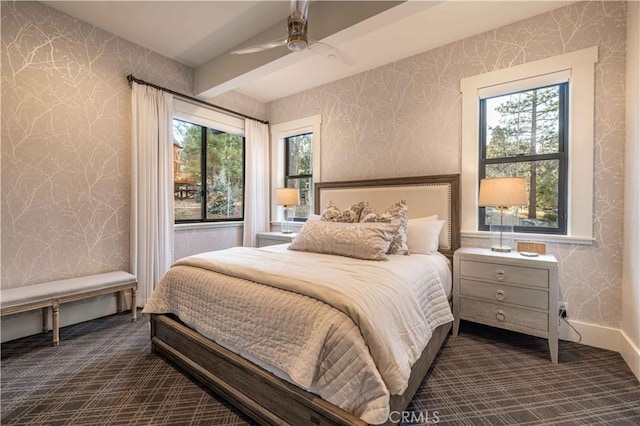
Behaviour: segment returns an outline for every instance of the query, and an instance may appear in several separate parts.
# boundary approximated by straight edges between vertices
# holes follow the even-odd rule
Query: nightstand
[[[262,247],[279,244],[289,243],[295,238],[296,234],[292,233],[285,234],[281,232],[263,232],[261,233],[257,233],[257,247]]]
[[[558,265],[554,256],[548,254],[535,257],[525,257],[514,251],[507,253],[494,252],[487,248],[462,248],[455,251],[453,269],[453,336],[457,336],[461,319],[523,333],[548,339],[552,364],[558,362]]]

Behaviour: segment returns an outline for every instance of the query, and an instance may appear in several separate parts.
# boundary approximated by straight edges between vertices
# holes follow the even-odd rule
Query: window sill
[[[581,237],[562,235],[536,234],[521,233],[514,233],[513,236],[515,241],[532,241],[550,243],[578,244],[581,245],[594,245],[595,239],[591,237]],[[490,232],[484,231],[461,231],[461,237],[488,239],[490,238]]]
[[[280,231],[283,227],[283,222],[281,221],[271,221],[270,223],[272,232],[273,231]],[[292,232],[297,233],[298,233],[304,224],[306,222],[293,222],[291,226],[291,228]]]
[[[228,228],[243,227],[244,223],[243,221],[236,221],[232,222],[206,222],[184,223],[174,224],[174,231],[193,230],[199,229],[222,228]]]

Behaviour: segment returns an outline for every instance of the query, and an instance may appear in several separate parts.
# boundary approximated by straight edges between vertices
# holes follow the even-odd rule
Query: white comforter
[[[441,255],[391,256],[389,261],[366,261],[338,256],[291,251],[284,245],[258,249],[241,247],[188,257],[177,261],[156,288],[142,313],[172,313],[205,336],[253,361],[282,378],[314,393],[373,424],[385,422],[389,414],[389,394],[400,394],[405,390],[413,363],[417,360],[436,327],[453,320],[445,291],[451,284],[448,261]]]

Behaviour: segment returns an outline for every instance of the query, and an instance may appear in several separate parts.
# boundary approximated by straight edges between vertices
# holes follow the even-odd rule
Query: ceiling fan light
[[[305,41],[303,37],[289,37],[287,44],[288,48],[292,51],[297,52],[305,50],[307,48],[307,44],[306,39]]]

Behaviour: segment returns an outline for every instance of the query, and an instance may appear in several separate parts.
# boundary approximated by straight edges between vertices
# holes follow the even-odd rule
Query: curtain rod
[[[145,81],[140,79],[136,78],[131,74],[126,77],[130,86],[133,81],[139,84],[147,85],[154,88],[174,95],[209,107],[221,111],[240,117],[248,119],[252,119],[260,122],[265,124],[269,124],[269,122],[264,120],[249,116],[226,108],[213,104],[207,102],[200,99],[183,94]]]

